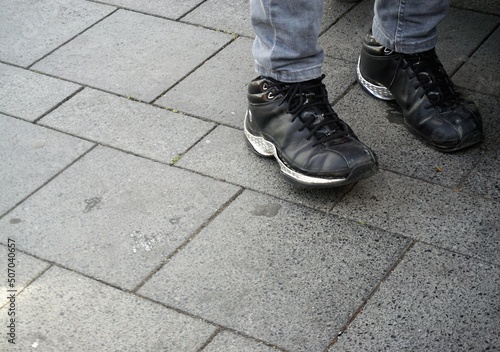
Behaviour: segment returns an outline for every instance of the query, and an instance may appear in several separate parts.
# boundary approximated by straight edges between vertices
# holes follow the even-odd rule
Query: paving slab
[[[400,108],[394,103],[378,100],[364,92],[358,85],[353,89],[333,107],[337,112],[353,129],[359,138],[374,150],[378,157],[381,168],[389,170],[406,175],[419,178],[449,187],[456,187],[465,175],[470,172],[484,153],[483,149],[477,147],[454,153],[445,153],[439,152],[425,145],[410,133],[403,124],[403,118]],[[484,130],[489,139],[491,130]],[[485,119],[496,118],[486,114]]]
[[[119,287],[131,290],[153,271],[161,262],[190,236],[213,214],[238,191],[237,187],[222,183],[194,174],[107,148],[98,147],[84,157],[0,221],[0,240],[5,242],[8,237],[15,239],[21,249],[27,252]],[[10,219],[17,219],[14,224]]]
[[[461,8],[465,8],[481,12],[495,14],[500,15],[500,3],[496,0],[451,0],[450,2],[451,6],[456,6]]]
[[[90,26],[115,10],[113,7],[88,1],[76,0],[48,0],[44,1],[28,0],[11,1],[7,0],[0,0],[0,46],[0,60],[27,67]]]
[[[40,124],[49,126],[62,131],[130,152],[166,163],[170,163],[178,155],[183,153],[211,130],[215,126],[210,123],[131,100],[88,88],[81,92],[58,108],[40,120]]]
[[[245,38],[239,38],[232,43],[156,101],[155,105],[177,110],[212,120],[219,123],[242,129],[247,106],[246,96],[248,83],[257,76],[254,70],[254,64],[251,52],[252,40]],[[334,100],[343,94],[347,88],[355,82],[355,66],[344,61],[326,57],[324,65],[324,71],[326,75],[325,83],[329,89],[330,100]]]
[[[51,109],[55,107],[69,96],[78,90],[81,86],[19,68],[0,63],[0,111],[7,114],[31,121],[35,120]]]
[[[6,338],[2,338],[0,345],[4,351],[170,351],[197,351],[214,331],[215,327],[202,321],[185,316],[154,303],[119,290],[73,272],[53,266],[20,294],[16,301],[18,316],[16,323],[17,338],[15,345],[8,344]],[[0,311],[2,326],[7,326],[5,309]]]
[[[385,171],[381,171],[376,175],[362,183],[358,183],[342,200],[341,204],[333,208],[332,213],[395,233],[411,237],[415,239],[493,263],[500,263],[500,203],[480,197],[459,192],[415,179]]]
[[[219,126],[183,156],[175,165],[201,173],[224,181],[229,182],[251,189],[276,196],[276,197],[325,211],[331,209],[352,186],[320,190],[301,189],[286,182],[280,175],[279,167],[274,158],[262,158],[252,153],[245,142],[243,131],[223,126]]]
[[[446,69],[451,73],[464,63],[474,51],[495,27],[498,22],[498,17],[465,10],[451,9],[449,14],[438,28],[439,39],[437,47],[438,54]],[[357,5],[319,38],[319,43],[325,50],[326,55],[350,61],[357,62],[361,47],[362,40],[371,28],[373,13],[373,1],[363,1]],[[359,44],[353,46],[353,42]]]
[[[488,39],[461,68],[453,77],[454,82],[458,85],[483,93],[490,94],[500,98],[500,70],[498,66],[498,59],[500,56],[500,29],[497,29]],[[499,23],[500,19],[496,19]]]
[[[214,29],[254,38],[254,32],[251,24],[249,0],[207,0],[194,10],[181,19],[183,21],[204,26]],[[352,4],[345,3],[337,1],[327,1],[325,5],[323,13],[323,21],[321,27],[321,31],[325,30],[353,6]]]
[[[343,96],[346,92],[356,81],[356,66],[349,62],[343,60],[330,57],[325,57],[323,68],[323,72],[325,75],[323,82],[326,86],[329,97],[329,101],[333,103]]]
[[[0,308],[10,301],[8,298],[10,294],[17,295],[45,270],[50,266],[50,264],[23,253],[16,250],[12,251],[5,246],[0,246],[0,256],[4,269],[2,270],[4,275],[0,283]],[[11,244],[17,245],[16,243],[6,241],[4,245]],[[14,279],[14,281],[6,281],[9,279]],[[9,267],[13,271],[8,271]]]
[[[500,201],[500,152],[498,149],[489,151],[481,161],[477,168],[472,172],[463,185],[463,191],[478,194]]]
[[[440,59],[447,71],[450,75],[466,62],[498,24],[500,19],[496,16],[469,11],[450,8],[449,12],[445,19],[438,27],[438,43],[436,49]],[[466,87],[470,87],[467,83]]]
[[[351,1],[332,0],[324,1],[324,8],[321,28],[321,32],[325,31],[329,28],[337,21],[346,14],[346,13],[357,5],[355,2]]]
[[[227,352],[276,352],[277,349],[268,346],[260,342],[255,341],[227,331],[223,331],[216,336],[203,350],[203,352],[218,352],[222,351]]]
[[[416,244],[376,293],[350,326],[329,351],[488,351],[496,351],[500,349],[500,336],[497,331],[500,321],[499,309],[500,295],[499,277],[500,271],[498,266],[491,265],[422,244]]]
[[[2,193],[0,200],[0,216],[37,189],[91,148],[93,144],[89,142],[20,120],[0,114],[0,163],[0,186]]]
[[[156,0],[143,0],[139,1],[133,0],[100,0],[101,2],[145,13],[164,17],[172,19],[177,19],[185,14],[203,2],[203,0],[185,0],[181,1],[173,0],[164,0],[160,1]]]
[[[224,49],[155,102],[155,104],[184,112],[236,127],[242,128],[247,102],[246,98],[247,84],[258,75],[254,71],[254,62],[251,53],[252,40],[245,38],[239,38]]]
[[[500,166],[499,162],[498,145],[500,145],[500,125],[498,122],[498,117],[500,114],[500,99],[494,99],[489,95],[474,93],[470,95],[479,107],[480,105],[484,123],[484,130],[487,134],[483,145],[488,151],[480,160],[476,168],[472,170],[461,187],[466,192],[479,194],[488,197],[498,200],[500,199],[500,173],[499,175]]]
[[[489,150],[497,150],[500,143],[500,125],[498,122],[498,116],[500,116],[500,99],[493,97],[489,95],[463,89],[468,98],[475,102],[479,109],[483,120],[483,127],[485,138],[481,146],[481,148]]]
[[[325,50],[325,55],[340,59],[346,60],[352,62],[356,62],[360,52],[362,39],[371,28],[373,13],[373,1],[362,1],[354,7],[344,16],[323,34],[319,38],[318,44]]]
[[[256,193],[245,191],[182,250],[178,253],[140,289],[139,293],[170,306],[175,307],[291,351],[320,351],[324,349],[356,310],[409,243],[407,239],[365,227]]]
[[[190,23],[197,24],[225,32],[245,35],[251,37],[254,35],[250,19],[250,6],[248,0],[208,0],[203,3],[193,11],[186,15],[181,20]]]
[[[123,10],[119,10],[110,16],[33,66],[37,70],[101,89],[147,101],[151,101],[209,57],[231,40],[230,35],[139,13]]]

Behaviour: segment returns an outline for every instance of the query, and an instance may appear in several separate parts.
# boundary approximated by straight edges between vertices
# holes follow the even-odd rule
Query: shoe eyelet
[[[273,93],[271,92],[270,91],[267,95],[268,100],[273,100],[275,97]]]
[[[266,82],[263,82],[261,87],[263,91],[266,91],[268,88],[268,86]]]

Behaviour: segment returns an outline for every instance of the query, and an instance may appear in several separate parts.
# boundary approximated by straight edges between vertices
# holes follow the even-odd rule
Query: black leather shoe
[[[258,77],[248,85],[248,98],[249,106],[245,119],[244,131],[247,140],[253,151],[262,156],[274,156],[278,162],[283,176],[289,181],[299,186],[314,188],[336,187],[357,181],[375,173],[378,168],[376,156],[369,148],[359,141],[347,124],[341,120],[333,110],[328,100],[327,92],[321,78],[301,83],[282,83],[270,78]]]
[[[390,100],[395,99],[403,112],[405,124],[411,133],[439,151],[450,152],[462,149],[483,141],[482,118],[474,103],[463,99],[454,86],[437,57],[434,49],[419,54],[400,54],[386,48],[376,41],[370,33],[364,39],[361,53],[358,63],[357,75],[359,83],[371,94],[379,99]]]

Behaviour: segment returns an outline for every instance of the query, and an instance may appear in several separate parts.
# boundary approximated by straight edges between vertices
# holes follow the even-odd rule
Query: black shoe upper
[[[443,151],[452,151],[464,148],[477,143],[483,139],[482,120],[479,112],[475,104],[464,99],[454,86],[437,56],[434,49],[419,54],[402,54],[391,51],[380,45],[370,34],[365,37],[360,58],[359,68],[361,76],[371,83],[388,88],[396,101],[403,111],[405,122],[410,131],[437,149]]]
[[[348,125],[339,118],[332,108],[328,100],[327,92],[321,78],[306,82],[289,84],[276,81],[270,78],[260,77],[249,83],[248,92],[249,111],[246,121],[246,129],[253,135],[262,137],[273,144],[276,148],[280,159],[293,170],[305,175],[329,178],[350,178],[354,181],[360,175],[367,172],[373,173],[377,166],[376,157],[370,149],[358,140]]]

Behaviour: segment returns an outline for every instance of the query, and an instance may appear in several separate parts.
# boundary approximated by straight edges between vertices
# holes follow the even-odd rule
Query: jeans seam
[[[273,54],[274,54],[277,43],[277,31],[275,26],[273,22],[272,3],[274,1],[270,0],[268,4],[268,11],[270,18],[269,22],[273,29],[273,45],[271,49],[269,65],[269,69],[272,70],[273,70],[272,63]]]
[[[400,0],[399,3],[397,26],[395,36],[394,46],[394,50],[397,52],[401,51],[403,43],[402,33],[403,31],[403,27],[405,12],[405,2],[404,0]]]

